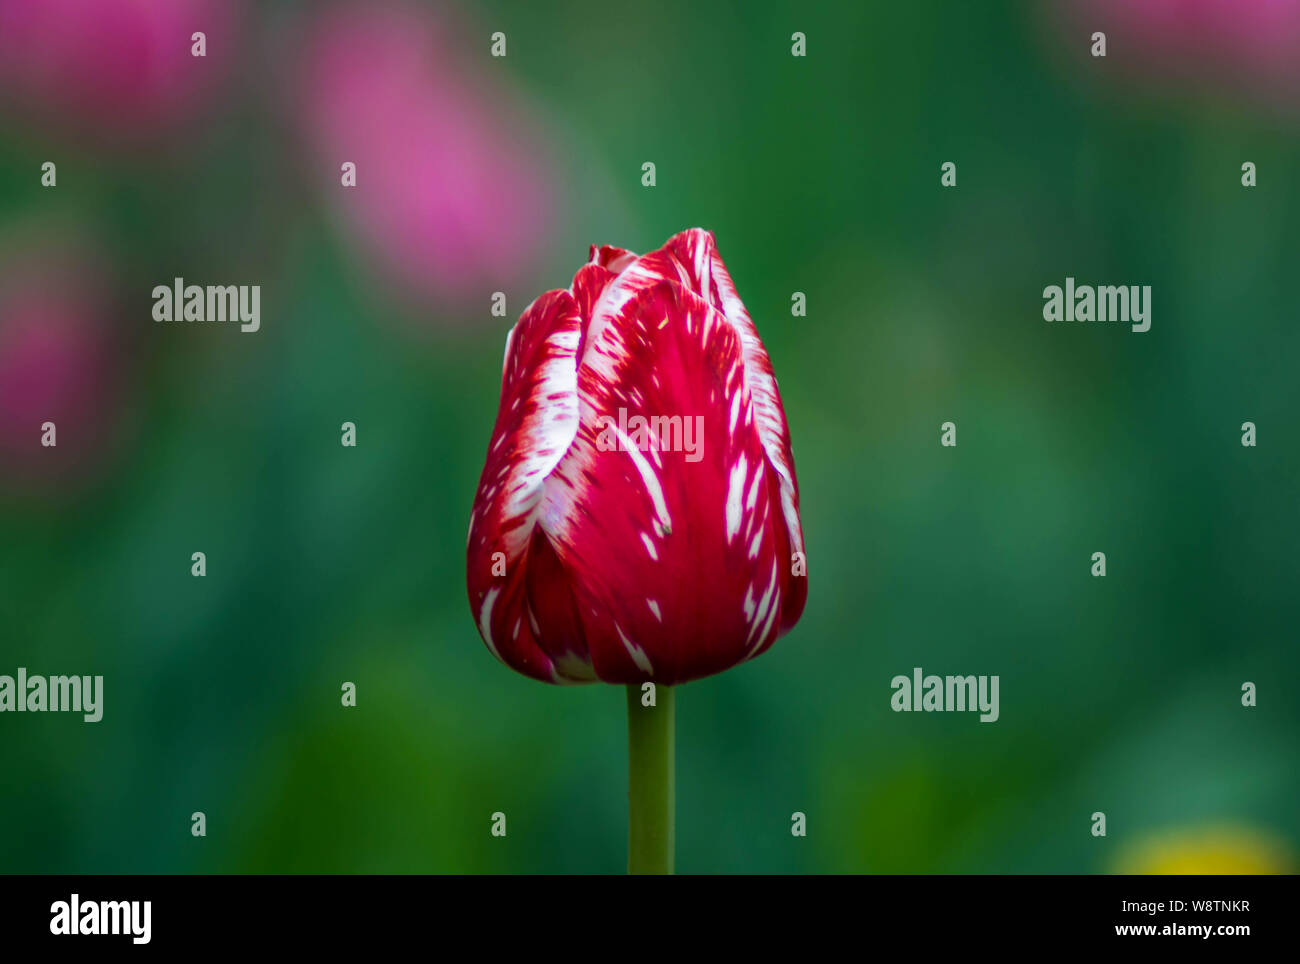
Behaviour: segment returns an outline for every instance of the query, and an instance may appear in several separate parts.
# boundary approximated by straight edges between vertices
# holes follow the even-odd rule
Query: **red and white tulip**
[[[526,309],[506,341],[500,407],[470,520],[467,560],[468,596],[480,633],[492,654],[517,671],[546,682],[679,683],[714,674],[761,654],[799,619],[807,594],[798,491],[787,424],[770,361],[708,231],[692,228],[641,258],[623,249],[596,246],[568,289],[547,292]],[[679,444],[693,426],[699,433],[688,445]]]

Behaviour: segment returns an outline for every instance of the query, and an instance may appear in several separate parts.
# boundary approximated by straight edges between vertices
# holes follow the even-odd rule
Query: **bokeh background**
[[[0,672],[103,674],[104,720],[88,725],[72,714],[0,715],[0,870],[28,872],[620,872],[625,864],[625,717],[619,689],[538,685],[496,664],[478,637],[464,597],[464,532],[495,412],[504,334],[533,296],[567,284],[593,241],[647,251],[688,225],[710,228],[774,360],[792,429],[809,557],[810,598],[802,622],[763,658],[678,693],[678,868],[685,872],[1076,872],[1294,869],[1300,830],[1297,481],[1300,221],[1300,4],[1279,0],[1010,3],[693,2],[257,3],[228,0],[0,0]],[[199,284],[261,284],[262,331],[153,323],[151,289],[178,276]],[[891,712],[889,680],[914,668],[1001,676],[1001,719]],[[1152,329],[1043,323],[1041,290],[1065,279],[1153,286]],[[958,423],[958,448],[939,447],[940,423]],[[58,449],[39,446],[43,420],[57,421]],[[1108,57],[1088,56],[1093,30],[1107,32]],[[510,317],[491,317],[491,292],[506,292]],[[790,836],[791,812],[808,814],[808,838]],[[340,187],[341,162],[358,163],[357,187]],[[489,836],[492,812],[507,813],[508,837]],[[940,188],[942,162],[957,163],[957,188]],[[357,683],[358,706],[340,707],[341,682]],[[791,317],[791,292],[807,293],[808,317]],[[191,812],[207,814],[207,838],[190,836]],[[342,422],[357,423],[357,448],[340,446]],[[190,576],[192,552],[207,553],[207,578]],[[507,34],[507,57],[489,56],[492,32]],[[1110,574],[1091,578],[1090,553],[1101,550]],[[1258,187],[1241,186],[1242,162],[1258,165]],[[1239,444],[1245,420],[1258,425],[1258,447]],[[194,30],[206,32],[207,57],[189,55]],[[1258,684],[1258,707],[1240,706],[1246,680]],[[807,57],[791,57],[792,32],[807,34]],[[1096,810],[1107,813],[1108,837],[1089,833]],[[657,164],[657,186],[641,186],[642,162]],[[41,186],[43,162],[57,164],[57,186]]]

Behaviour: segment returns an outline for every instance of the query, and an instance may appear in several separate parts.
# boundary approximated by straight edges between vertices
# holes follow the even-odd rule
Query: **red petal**
[[[625,249],[609,246],[599,246],[592,244],[590,250],[589,263],[597,264],[610,270],[616,274],[620,272],[637,259],[635,254]]]
[[[802,565],[799,571],[806,574],[806,560],[799,514],[799,495],[789,431],[772,365],[755,327],[709,234],[707,238],[712,289],[719,294],[723,313],[739,333],[747,383],[751,392],[756,418],[757,430],[770,463],[780,477],[780,504],[788,542],[785,559],[792,560],[796,553]],[[792,628],[802,612],[807,592],[806,575],[796,576],[791,596],[782,617],[782,631]]]
[[[555,660],[568,657],[566,637],[537,634],[528,607],[527,563],[545,480],[567,451],[579,425],[579,407],[576,386],[576,355],[582,324],[578,303],[568,291],[551,291],[528,307],[507,340],[499,412],[471,516],[467,556],[468,597],[486,645],[498,658],[520,672],[551,682],[563,681]]]
[[[753,323],[740,298],[719,254],[712,233],[692,228],[675,236],[666,243],[663,250],[671,255],[691,279],[692,289],[725,315],[740,336],[747,381],[753,395],[759,432],[770,460],[791,491],[785,515],[792,543],[802,551],[801,529],[797,511],[797,489],[788,429],[782,404],[770,360]]]
[[[607,287],[617,278],[617,274],[609,269],[598,264],[589,264],[583,266],[578,272],[570,289],[577,303],[582,319],[583,340],[580,341],[576,358],[581,358],[587,330],[597,303]]]
[[[598,335],[593,323],[578,380],[582,422],[572,447],[548,480],[538,516],[561,565],[569,573],[584,637],[597,676],[608,682],[658,681],[669,685],[715,673],[759,653],[779,635],[793,603],[802,606],[804,579],[791,579],[786,526],[780,510],[782,482],[769,463],[756,424],[739,334],[723,315],[679,284],[661,281],[625,297],[618,312],[604,318]],[[610,288],[622,285],[628,272],[669,267],[642,259]],[[602,431],[607,440],[622,435],[619,450],[601,449]],[[638,431],[638,415],[660,433]],[[666,425],[649,419],[679,417]]]
[[[787,559],[793,560],[796,553],[807,572],[799,513],[799,496],[788,428],[770,359],[717,250],[713,233],[697,228],[675,234],[660,250],[647,254],[625,269],[613,283],[607,285],[593,312],[580,358],[591,365],[604,377],[612,377],[612,365],[599,351],[593,354],[591,346],[604,341],[598,335],[611,316],[619,312],[633,296],[665,279],[683,285],[724,315],[739,337],[746,382],[753,401],[756,428],[768,461],[780,479],[780,511],[786,527]],[[782,620],[782,630],[791,629],[801,614],[806,595],[806,577],[798,577],[804,584],[795,588]]]

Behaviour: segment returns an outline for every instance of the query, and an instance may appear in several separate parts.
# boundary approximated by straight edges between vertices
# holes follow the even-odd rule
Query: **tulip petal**
[[[772,365],[755,327],[714,244],[711,233],[708,237],[709,261],[713,289],[719,294],[723,313],[739,333],[747,383],[751,391],[756,417],[756,427],[769,461],[780,477],[780,503],[788,541],[787,560],[797,553],[804,562],[804,549],[799,511],[799,496],[788,426]],[[791,599],[783,615],[782,630],[791,629],[801,615],[807,592],[806,577],[796,579],[797,599]]]
[[[578,272],[570,289],[577,303],[582,320],[582,330],[584,339],[595,308],[606,288],[615,281],[618,275],[613,271],[601,265],[592,263],[583,266]],[[581,340],[575,357],[581,359],[583,342]]]
[[[578,373],[581,423],[571,448],[546,481],[537,519],[570,579],[584,639],[596,676],[607,682],[654,681],[670,685],[718,672],[765,650],[789,620],[788,608],[804,599],[790,574],[790,536],[780,510],[784,481],[770,463],[755,425],[756,411],[746,377],[742,339],[726,316],[682,285],[672,264],[643,258],[625,270],[601,299],[619,310],[597,309]],[[641,277],[666,269],[675,277],[640,286]],[[629,279],[640,287],[613,292]]]
[[[577,302],[568,291],[552,291],[540,297],[525,312],[507,339],[499,413],[471,517],[467,555],[467,579],[470,602],[486,645],[499,659],[518,671],[549,682],[562,682],[555,660],[568,654],[555,649],[549,636],[540,635],[528,606],[529,586],[525,574],[546,478],[562,459],[579,427],[579,407],[576,386],[576,354],[581,335],[582,319]],[[533,591],[544,599],[544,570],[540,569]]]
[[[611,246],[599,246],[592,244],[590,250],[589,263],[599,265],[611,271],[616,275],[636,260],[637,256],[628,250]]]
[[[739,335],[748,384],[755,408],[757,428],[769,460],[783,481],[782,507],[793,551],[803,551],[796,481],[788,427],[771,363],[753,322],[745,308],[718,252],[712,232],[694,229],[677,234],[664,247],[690,274],[694,290],[702,292],[712,305],[725,315]]]
[[[788,427],[770,359],[725,267],[711,232],[696,228],[675,234],[661,249],[636,260],[608,285],[594,309],[580,358],[604,378],[612,377],[614,363],[592,347],[603,342],[599,334],[612,316],[620,311],[634,295],[661,281],[673,281],[693,291],[725,317],[739,337],[741,355],[756,417],[756,428],[768,460],[780,479],[780,510],[786,526],[787,559],[804,554],[797,485]],[[801,615],[806,592],[806,581],[787,607],[781,629],[790,629]]]

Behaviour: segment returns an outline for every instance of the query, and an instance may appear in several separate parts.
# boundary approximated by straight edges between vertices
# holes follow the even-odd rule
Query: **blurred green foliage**
[[[489,318],[488,298],[458,314],[399,306],[359,263],[302,171],[268,92],[237,82],[199,138],[161,150],[115,155],[10,117],[0,129],[0,228],[59,216],[102,241],[117,270],[127,382],[126,408],[103,472],[78,489],[7,490],[0,508],[0,671],[103,673],[106,716],[93,726],[63,714],[0,717],[0,870],[65,872],[317,871],[620,872],[625,858],[624,696],[613,687],[547,688],[497,665],[478,638],[464,599],[464,529],[495,412],[503,337],[515,314],[545,287],[564,287],[594,241],[646,251],[686,226],[710,227],[774,360],[792,429],[812,582],[804,620],[764,658],[678,693],[679,869],[684,872],[1094,872],[1111,870],[1123,846],[1165,829],[1229,824],[1271,835],[1283,865],[1300,838],[1297,681],[1297,324],[1293,279],[1300,250],[1298,114],[1142,94],[1067,57],[1036,4],[666,3],[619,9],[572,2],[475,4],[466,29],[511,37],[502,72],[532,98],[569,164],[570,206],[541,272],[505,283],[512,318]],[[263,284],[261,332],[153,326],[147,292],[177,274]],[[1152,330],[1042,323],[1040,290],[1065,278],[1153,286]],[[889,680],[912,669],[1001,675],[1002,719],[890,712]],[[57,192],[42,191],[34,171],[53,151],[63,158]],[[1259,163],[1260,187],[1240,188],[1241,161]],[[958,422],[959,447],[940,449],[939,424]],[[958,188],[939,188],[942,161],[958,163]],[[488,836],[490,813],[508,814],[508,838]],[[339,707],[341,681],[357,682],[358,707]],[[808,57],[788,56],[792,30],[808,34]],[[1259,707],[1239,706],[1243,680],[1259,684]],[[358,424],[358,448],[338,445],[343,420]],[[1258,448],[1238,444],[1243,420],[1259,425]],[[1108,577],[1088,576],[1094,550],[1108,553]],[[808,813],[808,838],[789,835],[794,810]],[[808,317],[789,316],[794,290],[808,293]],[[1089,835],[1094,810],[1107,812],[1109,837]],[[188,572],[196,548],[208,553],[207,579]],[[640,187],[642,161],[657,162],[658,186]],[[194,810],[207,813],[208,837],[189,835]],[[310,5],[278,4],[276,14],[310,16]]]

